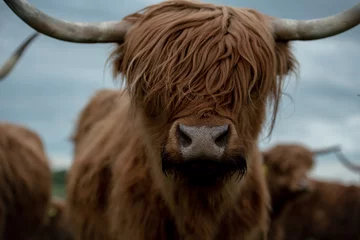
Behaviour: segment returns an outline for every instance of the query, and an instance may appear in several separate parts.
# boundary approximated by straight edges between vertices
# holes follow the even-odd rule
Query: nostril
[[[223,129],[216,138],[215,140],[215,144],[219,147],[223,147],[222,148],[226,147],[226,146],[228,142],[229,133],[229,129],[227,125],[225,129],[224,127]]]
[[[182,125],[179,125],[177,128],[177,136],[180,146],[185,147],[187,147],[191,145],[192,141],[191,139],[182,128]]]

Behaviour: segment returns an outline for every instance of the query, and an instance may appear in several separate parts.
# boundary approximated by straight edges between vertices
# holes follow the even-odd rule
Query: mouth
[[[203,157],[204,158],[184,159],[181,157],[174,157],[164,151],[162,154],[162,170],[165,176],[172,177],[177,181],[185,183],[192,186],[212,186],[231,179],[240,180],[246,172],[247,168],[246,159],[241,155],[224,157],[221,159],[214,159]]]

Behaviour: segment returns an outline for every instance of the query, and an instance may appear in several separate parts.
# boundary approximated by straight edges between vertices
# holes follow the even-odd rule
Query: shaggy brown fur
[[[271,226],[269,234],[269,240],[283,240],[288,239],[295,240],[314,239],[319,240],[360,239],[360,231],[358,224],[360,217],[360,187],[356,186],[346,186],[338,183],[313,180],[309,179],[307,175],[314,164],[314,160],[312,152],[304,146],[295,144],[280,144],[263,153],[266,170],[267,180],[272,200],[273,211],[271,215]]]
[[[48,161],[41,140],[37,134],[27,128],[17,125],[4,122],[0,124],[0,240],[21,240],[26,239],[30,236],[42,225],[50,199],[51,187],[51,173]]]
[[[360,187],[355,185],[346,186],[340,183],[312,180],[313,191],[307,193],[294,201],[284,217],[282,223],[284,230],[284,235],[282,239],[302,240],[305,239],[328,240],[351,239],[360,240],[360,230],[359,226],[360,216]]]
[[[272,204],[271,221],[271,225],[269,233],[269,239],[284,239],[282,226],[286,213],[296,199],[300,197],[312,189],[312,185],[307,175],[314,163],[313,154],[310,149],[309,149],[303,145],[293,143],[295,144],[279,144],[264,152],[263,153],[264,168],[266,175],[266,179],[270,193]]]
[[[68,176],[68,190],[69,212],[76,239],[205,239],[259,239],[261,234],[267,231],[267,218],[268,196],[265,180],[261,171],[261,155],[256,143],[264,122],[267,99],[274,100],[274,120],[281,91],[282,77],[294,68],[295,62],[287,44],[274,41],[268,17],[250,9],[237,9],[229,7],[183,1],[169,1],[152,6],[125,18],[136,23],[128,34],[123,45],[118,46],[113,55],[115,75],[122,74],[126,79],[127,89],[118,93],[119,99],[107,114],[99,114],[100,109],[89,105],[97,105],[97,95],[86,108],[95,110],[78,122],[77,132],[83,129],[82,122],[89,118],[90,128],[82,135],[75,132],[76,153],[74,163]],[[167,176],[162,172],[163,152],[174,158],[180,154],[176,138],[176,128],[179,124],[194,126],[200,125],[215,126],[228,124],[230,133],[226,152],[227,156],[241,156],[246,160],[247,172],[241,179],[232,176],[205,188],[190,186],[173,176]]]
[[[27,240],[72,240],[73,238],[71,233],[69,224],[65,212],[65,201],[60,199],[53,198],[47,212],[48,215],[45,222],[40,229],[36,232],[34,236]]]
[[[267,98],[274,100],[274,119],[280,97],[283,76],[294,69],[296,63],[287,42],[275,42],[271,30],[269,18],[252,9],[234,8],[209,4],[203,4],[192,1],[168,1],[145,9],[143,13],[136,13],[123,19],[136,23],[132,30],[127,35],[125,43],[119,46],[112,55],[114,62],[114,77],[121,73],[126,79],[132,100],[145,110],[146,115],[170,121],[176,118],[194,114],[201,114],[214,111],[222,116],[228,116],[235,120],[247,119],[250,111],[257,108],[262,108]]]
[[[119,98],[119,91],[105,89],[99,91],[93,96],[91,100],[82,111],[79,116],[78,123],[76,124],[76,128],[72,137],[72,141],[76,143],[74,151],[76,156],[78,149],[85,148],[87,146],[82,147],[80,139],[87,135],[88,132],[92,129],[93,125],[102,119],[113,111],[115,106],[116,106],[116,102]]]

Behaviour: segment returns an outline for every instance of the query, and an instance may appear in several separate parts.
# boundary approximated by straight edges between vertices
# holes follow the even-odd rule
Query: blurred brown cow
[[[29,129],[19,125],[1,122],[0,125],[0,240],[23,240],[28,238],[37,231],[44,222],[46,214],[47,208],[50,202],[51,186],[51,172],[49,164],[41,139],[36,133]]]
[[[319,181],[308,178],[308,174],[314,164],[314,155],[340,151],[338,147],[333,147],[321,150],[312,150],[300,144],[280,144],[263,153],[267,179],[272,201],[271,227],[269,233],[269,240],[276,240],[289,239],[294,240],[315,239],[319,240],[360,239],[360,230],[357,223],[360,219],[360,188],[356,186],[346,186],[340,183]]]
[[[300,240],[312,238],[318,240],[336,240],[343,239],[360,240],[360,230],[359,226],[360,218],[360,187],[355,185],[345,185],[340,183],[323,181],[311,180],[314,190],[298,199],[293,203],[285,215],[283,223],[285,239]]]

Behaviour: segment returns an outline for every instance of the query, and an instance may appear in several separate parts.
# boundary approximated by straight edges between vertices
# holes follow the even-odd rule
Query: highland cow
[[[65,204],[65,200],[53,198],[49,207],[47,211],[47,215],[46,219],[44,223],[34,235],[27,240],[71,240],[73,239],[65,209],[66,205]]]
[[[36,32],[27,38],[16,50],[3,65],[3,66],[0,67],[0,80],[4,79],[14,68],[26,49],[29,45],[38,35],[38,33]]]
[[[272,211],[270,215],[271,223],[269,231],[269,240],[274,240],[289,239],[291,235],[284,238],[283,224],[286,214],[289,210],[296,199],[313,190],[312,182],[308,176],[309,172],[314,164],[314,156],[338,151],[340,147],[336,146],[317,150],[312,150],[301,144],[279,144],[263,152],[263,164],[267,183],[271,198]]]
[[[51,192],[51,172],[46,154],[41,140],[36,133],[22,126],[3,122],[0,125],[0,240],[22,240],[27,239],[35,233],[43,223],[50,200]]]
[[[279,224],[283,230],[283,234],[282,238],[273,238],[278,240],[285,239],[303,240],[304,239],[329,240],[348,239],[360,239],[360,231],[358,222],[360,221],[360,186],[354,185],[346,185],[336,182],[322,181],[310,179],[311,190],[301,195],[301,197],[297,198],[290,204],[281,221]],[[339,151],[335,151],[340,161],[346,161],[345,157]]]
[[[258,239],[267,232],[268,193],[264,177],[261,171],[261,156],[257,142],[265,120],[267,103],[273,103],[272,127],[275,122],[283,78],[295,70],[296,62],[290,50],[289,41],[319,39],[338,34],[359,24],[360,4],[339,15],[313,21],[301,21],[273,18],[254,10],[187,1],[169,1],[153,5],[126,17],[123,21],[95,23],[72,23],[55,19],[41,12],[23,0],[4,0],[20,18],[41,33],[65,41],[88,43],[103,42],[117,42],[118,46],[111,56],[115,77],[121,75],[126,79],[126,89],[119,93],[113,110],[94,122],[82,137],[76,132],[76,155],[68,177],[67,189],[70,219],[76,239],[205,239]]]
[[[356,185],[346,185],[336,182],[312,180],[314,190],[306,194],[292,203],[291,207],[284,217],[283,225],[284,231],[284,239],[288,239],[301,240],[305,239],[328,240],[349,239],[360,240],[360,230],[359,226],[360,216],[360,187]]]

